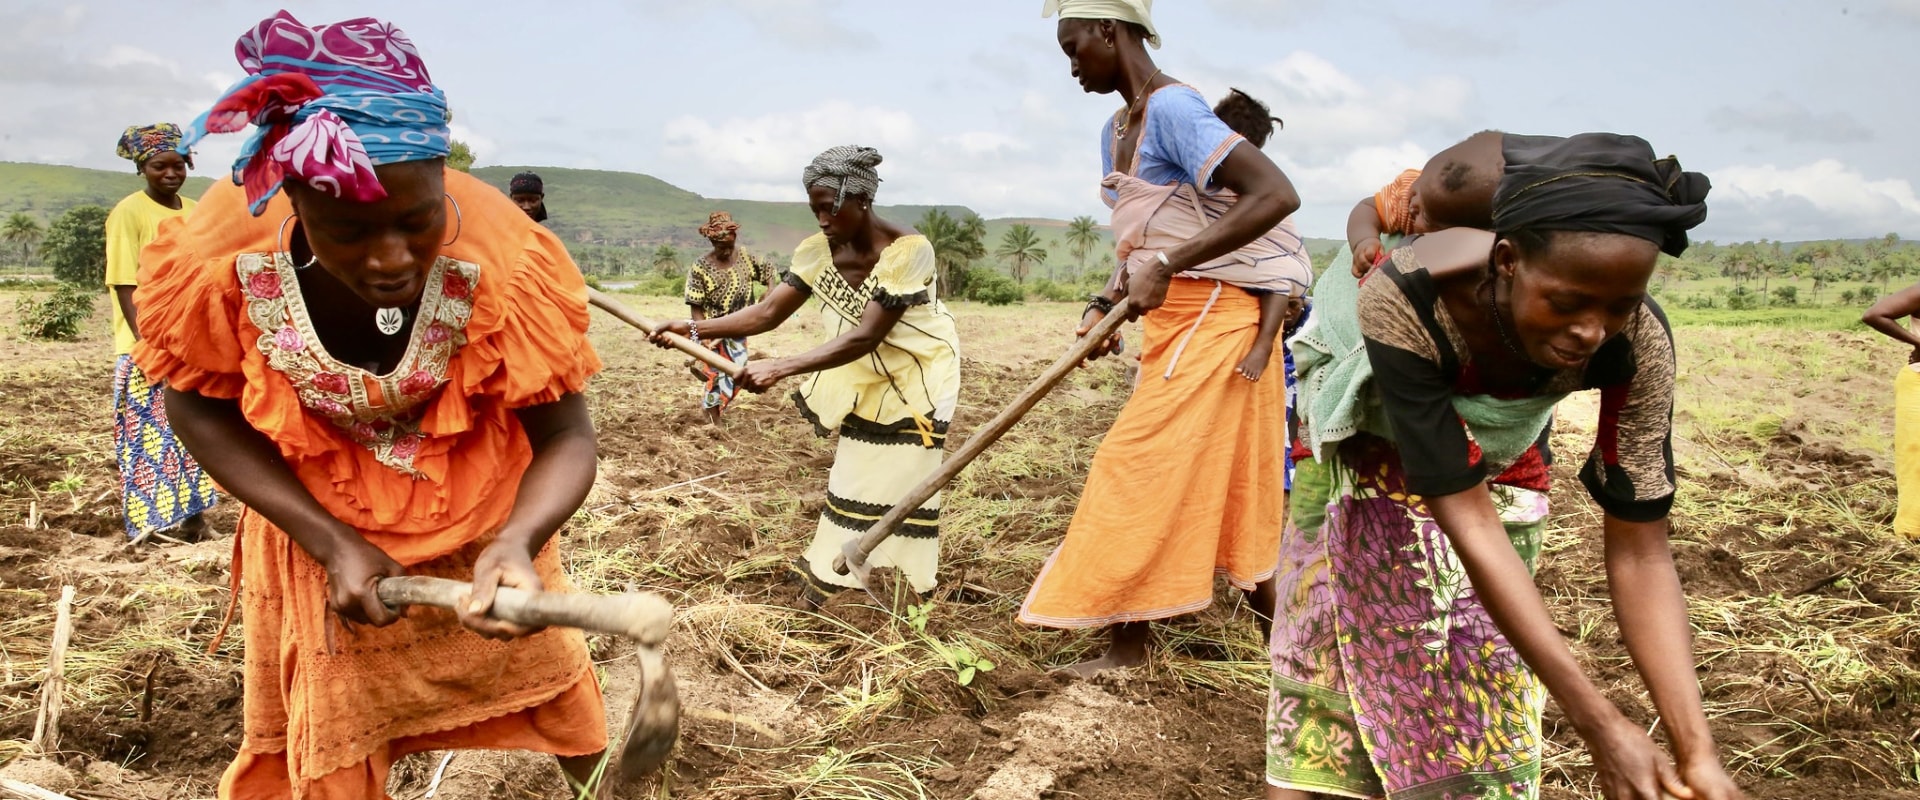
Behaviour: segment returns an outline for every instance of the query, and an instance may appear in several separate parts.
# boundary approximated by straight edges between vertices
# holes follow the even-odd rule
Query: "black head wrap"
[[[1522,230],[1553,231],[1588,231],[1626,234],[1652,241],[1669,255],[1678,256],[1688,247],[1687,232],[1707,219],[1706,197],[1712,184],[1704,174],[1683,171],[1675,157],[1656,159],[1649,143],[1638,137],[1607,133],[1585,133],[1565,138],[1506,135],[1503,147],[1506,167],[1492,204],[1494,229],[1504,234]]]
[[[534,172],[523,172],[515,175],[510,179],[509,194],[531,194],[544,195],[543,180]]]

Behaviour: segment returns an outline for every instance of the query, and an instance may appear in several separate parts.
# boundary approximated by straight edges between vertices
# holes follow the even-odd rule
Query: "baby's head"
[[[1424,233],[1456,227],[1488,229],[1492,223],[1492,200],[1504,169],[1502,146],[1504,136],[1500,131],[1482,131],[1436,154],[1425,166],[1412,188],[1413,232]]]
[[[1239,89],[1230,89],[1229,94],[1215,106],[1214,113],[1231,129],[1240,134],[1257,148],[1263,147],[1276,129],[1284,128],[1284,124],[1280,118],[1272,116],[1270,108]]]

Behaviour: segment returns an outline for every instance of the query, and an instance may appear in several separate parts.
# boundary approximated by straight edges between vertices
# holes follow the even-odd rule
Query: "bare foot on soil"
[[[1051,670],[1055,674],[1068,674],[1084,679],[1090,679],[1100,674],[1116,670],[1142,666],[1146,660],[1143,653],[1137,658],[1119,658],[1112,654],[1104,655],[1099,658]]]
[[[1109,626],[1110,643],[1106,653],[1099,658],[1055,670],[1055,674],[1064,673],[1087,678],[1109,671],[1141,666],[1147,662],[1150,628],[1147,622],[1129,622]]]
[[[615,797],[613,771],[608,752],[574,757],[559,757],[558,761],[567,779],[569,793],[577,798],[590,783],[593,787],[592,797],[596,800],[611,800]]]
[[[212,538],[211,527],[202,514],[196,514],[187,518],[179,528],[176,535],[178,539],[188,543],[196,543]]]

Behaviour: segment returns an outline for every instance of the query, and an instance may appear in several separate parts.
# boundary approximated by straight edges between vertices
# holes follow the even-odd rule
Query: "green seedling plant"
[[[934,603],[924,603],[907,607],[905,618],[909,627],[955,674],[958,686],[968,687],[979,673],[992,671],[995,665],[992,661],[974,652],[971,648],[964,645],[946,643],[927,631]]]

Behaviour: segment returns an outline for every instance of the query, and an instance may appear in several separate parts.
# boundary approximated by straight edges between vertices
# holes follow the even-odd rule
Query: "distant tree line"
[[[1697,242],[1680,258],[1662,257],[1651,290],[1666,303],[1683,307],[1744,309],[1774,306],[1864,305],[1920,274],[1920,247],[1892,232],[1874,239],[1813,241],[1790,244],[1765,239],[1739,243]],[[986,221],[971,211],[957,217],[941,209],[929,209],[913,224],[935,248],[940,294],[947,299],[967,299],[1002,305],[1027,299],[1076,301],[1101,287],[1115,268],[1100,225],[1090,215],[1073,218],[1057,238],[1047,240],[1034,225],[1017,222],[989,243]],[[0,222],[0,264],[19,269],[45,268],[58,280],[82,287],[100,287],[104,281],[106,208],[95,204],[72,207],[46,224],[28,212],[13,212]],[[632,279],[638,290],[672,295],[682,291],[688,265],[703,251],[640,241],[625,243],[570,243],[572,257],[589,279]],[[755,256],[781,272],[790,266],[789,254],[769,252]],[[458,142],[457,167],[471,166],[472,152]],[[1316,271],[1330,268],[1331,252],[1313,254]]]
[[[1920,249],[1892,232],[1881,237],[1862,241],[1830,240],[1787,244],[1766,240],[1725,244],[1709,241],[1697,242],[1679,259],[1663,257],[1655,276],[1654,292],[1686,307],[1747,309],[1774,306],[1823,305],[1835,302],[1847,306],[1864,305],[1891,291],[1894,282],[1920,274]],[[1724,285],[1688,291],[1689,284],[1723,278]]]

